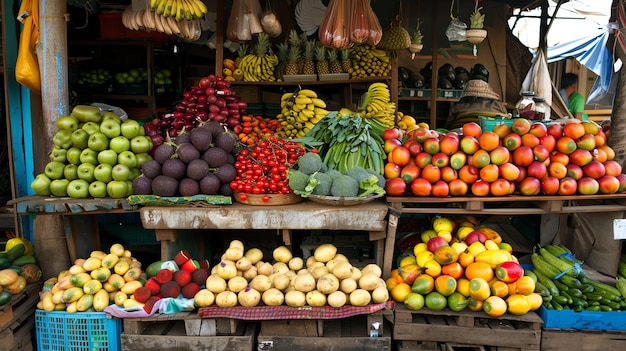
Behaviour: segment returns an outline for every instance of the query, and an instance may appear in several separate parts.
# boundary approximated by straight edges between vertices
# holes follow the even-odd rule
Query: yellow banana
[[[206,4],[204,4],[204,2],[200,0],[192,0],[196,6],[197,8],[198,6],[199,12],[202,14],[198,17],[200,17],[207,13],[208,11]]]
[[[150,3],[150,7],[152,10],[156,10],[156,9],[159,5],[162,0],[151,0]]]
[[[388,88],[387,84],[380,82],[373,82],[368,88],[369,91],[373,90],[377,88],[383,88],[388,89]]]
[[[314,110],[316,107],[315,105],[311,103],[312,104],[307,104],[307,110],[314,111]]]
[[[322,100],[318,98],[311,98],[311,100],[312,104],[316,107],[322,108],[326,108],[327,107],[326,103]]]
[[[311,122],[309,121],[311,120],[304,122],[305,128],[308,128],[309,130],[314,128],[315,124]]]
[[[301,104],[295,103],[292,109],[297,112],[299,112],[305,109],[306,109],[306,105],[305,104]]]
[[[182,21],[184,18],[185,20],[185,6],[183,0],[177,0],[177,5],[175,17],[177,21]]]
[[[305,116],[307,120],[315,115],[313,111],[308,109],[305,109],[301,111],[300,114]]]
[[[290,99],[293,95],[293,93],[289,92],[288,93],[284,93],[281,97],[281,102],[285,102]]]
[[[304,111],[301,111],[296,117],[296,121],[302,123],[307,121],[308,119],[308,117],[302,113]]]
[[[318,115],[322,117],[323,117],[327,115],[328,113],[328,111],[323,108],[320,108],[318,107],[314,109],[314,113],[317,117]]]
[[[305,105],[313,103],[311,102],[313,101],[309,98],[305,96],[300,96],[300,94],[299,93],[295,100],[296,102],[296,104],[300,104]]]
[[[169,16],[167,17],[175,17],[177,12],[178,6],[178,1],[176,0],[170,0],[171,5],[170,6]]]
[[[302,95],[311,98],[317,98],[317,93],[314,91],[310,89],[302,89],[297,93],[300,95]]]
[[[162,0],[159,4],[156,10],[156,13],[159,15],[163,15],[164,12],[167,4],[167,0]]]

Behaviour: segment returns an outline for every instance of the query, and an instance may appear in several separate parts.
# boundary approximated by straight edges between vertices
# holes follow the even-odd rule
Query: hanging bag
[[[15,70],[16,81],[20,84],[34,92],[41,94],[41,81],[38,61],[36,55],[35,46],[39,38],[39,16],[38,1],[34,0],[25,0],[22,4],[19,11],[19,15],[23,16],[24,12],[28,14],[23,20],[23,29],[20,36],[18,52]]]

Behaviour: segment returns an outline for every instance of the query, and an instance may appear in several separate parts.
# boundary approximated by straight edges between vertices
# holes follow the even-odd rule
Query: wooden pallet
[[[588,330],[558,329],[542,329],[541,346],[541,350],[550,351],[573,350],[581,349],[581,345],[584,345],[584,350],[589,351],[614,351],[626,349],[626,332],[610,331]]]
[[[508,313],[498,318],[490,317],[482,312],[474,312],[470,311],[454,312],[449,310],[433,311],[425,308],[418,311],[409,310],[404,305],[398,304],[394,313],[394,327],[393,336],[400,349],[417,349],[420,344],[422,349],[439,349],[443,343],[456,343],[465,345],[502,347],[513,348],[519,350],[539,350],[541,341],[541,328],[543,321],[534,311],[519,317]]]
[[[32,333],[35,328],[34,310],[29,315],[25,316],[21,322],[16,324],[11,327],[7,328],[0,332],[0,349],[8,351],[30,351],[34,350],[32,337]]]
[[[125,199],[114,199],[110,198],[96,199],[90,199],[58,198],[48,197],[32,195],[12,200],[7,203],[10,205],[15,205],[18,213],[25,214],[37,213],[58,214],[71,214],[123,212],[128,211],[134,211],[138,209],[138,206],[129,204]]]
[[[208,319],[200,318],[194,312],[182,312],[175,314],[159,314],[151,317],[135,318],[123,318],[124,331],[121,335],[121,349],[127,351],[145,351],[158,350],[162,351],[205,350],[219,351],[242,350],[254,350],[257,324],[225,318]]]
[[[314,320],[278,320],[261,322],[261,329],[258,336],[258,351],[302,351],[325,350],[360,351],[392,350],[392,344],[390,327],[391,311],[379,311],[368,315],[361,315],[340,319]],[[379,328],[377,332],[372,331],[372,323],[376,323]]]
[[[34,313],[39,299],[38,291],[39,292],[41,288],[41,284],[35,283],[27,285],[26,289],[19,294],[13,296],[10,302],[0,308],[0,333],[4,332],[6,329],[15,328]]]

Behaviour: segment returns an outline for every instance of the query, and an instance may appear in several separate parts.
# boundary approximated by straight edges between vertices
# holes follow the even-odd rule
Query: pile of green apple
[[[43,173],[38,174],[31,184],[31,188],[37,195],[58,197],[85,198],[89,197],[98,198],[108,197],[115,198],[123,198],[132,194],[132,180],[141,174],[141,165],[152,158],[149,153],[153,146],[150,138],[145,136],[143,127],[135,120],[131,119],[122,120],[118,115],[112,112],[103,112],[97,107],[89,105],[76,105],[69,116],[63,116],[57,119],[56,124],[58,130],[53,138],[53,148],[49,154],[50,162],[46,164]]]
[[[161,69],[156,72],[154,78],[154,83],[157,85],[169,85],[173,84],[171,70],[167,69]]]
[[[134,68],[121,72],[117,72],[114,76],[116,84],[141,84],[147,82],[147,70],[143,66],[138,68]]]
[[[110,72],[106,69],[98,68],[99,69],[94,69],[87,71],[81,72],[80,76],[77,82],[79,84],[106,84],[110,82],[113,78]]]

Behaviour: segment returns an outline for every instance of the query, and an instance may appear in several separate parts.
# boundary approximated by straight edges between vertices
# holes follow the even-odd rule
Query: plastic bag
[[[372,9],[369,1],[366,1],[367,5],[366,11],[367,13],[367,18],[369,30],[368,36],[367,43],[375,47],[380,41],[383,35],[383,31],[379,21],[376,15]]]
[[[273,10],[269,1],[267,3],[266,11],[262,14],[261,19],[261,25],[264,31],[268,34],[270,38],[274,38],[279,36],[282,32],[282,26],[278,18],[277,13]]]
[[[353,44],[359,44],[363,43],[367,41],[369,37],[369,28],[367,8],[369,8],[369,0],[354,0],[352,8],[352,18],[350,24],[350,39]]]
[[[251,35],[250,28],[248,20],[248,16],[246,7],[245,0],[234,0],[229,19],[227,25],[227,38],[228,40],[240,42],[241,41],[247,41],[251,40]]]
[[[263,32],[263,28],[260,22],[260,17],[262,13],[262,9],[259,0],[245,0],[246,5],[248,12],[248,20],[251,34],[257,34]]]
[[[19,11],[21,17],[26,11],[29,15],[23,19],[23,29],[20,36],[18,52],[15,70],[16,81],[30,90],[39,94],[41,93],[41,80],[39,66],[35,50],[35,46],[39,38],[39,12],[38,1],[32,0],[25,0],[22,4]]]
[[[449,41],[465,41],[466,37],[465,32],[467,25],[461,21],[455,18],[453,18],[447,28],[445,33]]]
[[[319,38],[323,45],[339,50],[342,50],[348,48],[352,45],[349,32],[350,27],[351,13],[350,15],[351,8],[349,0],[331,0],[328,6],[323,22],[319,29]]]

